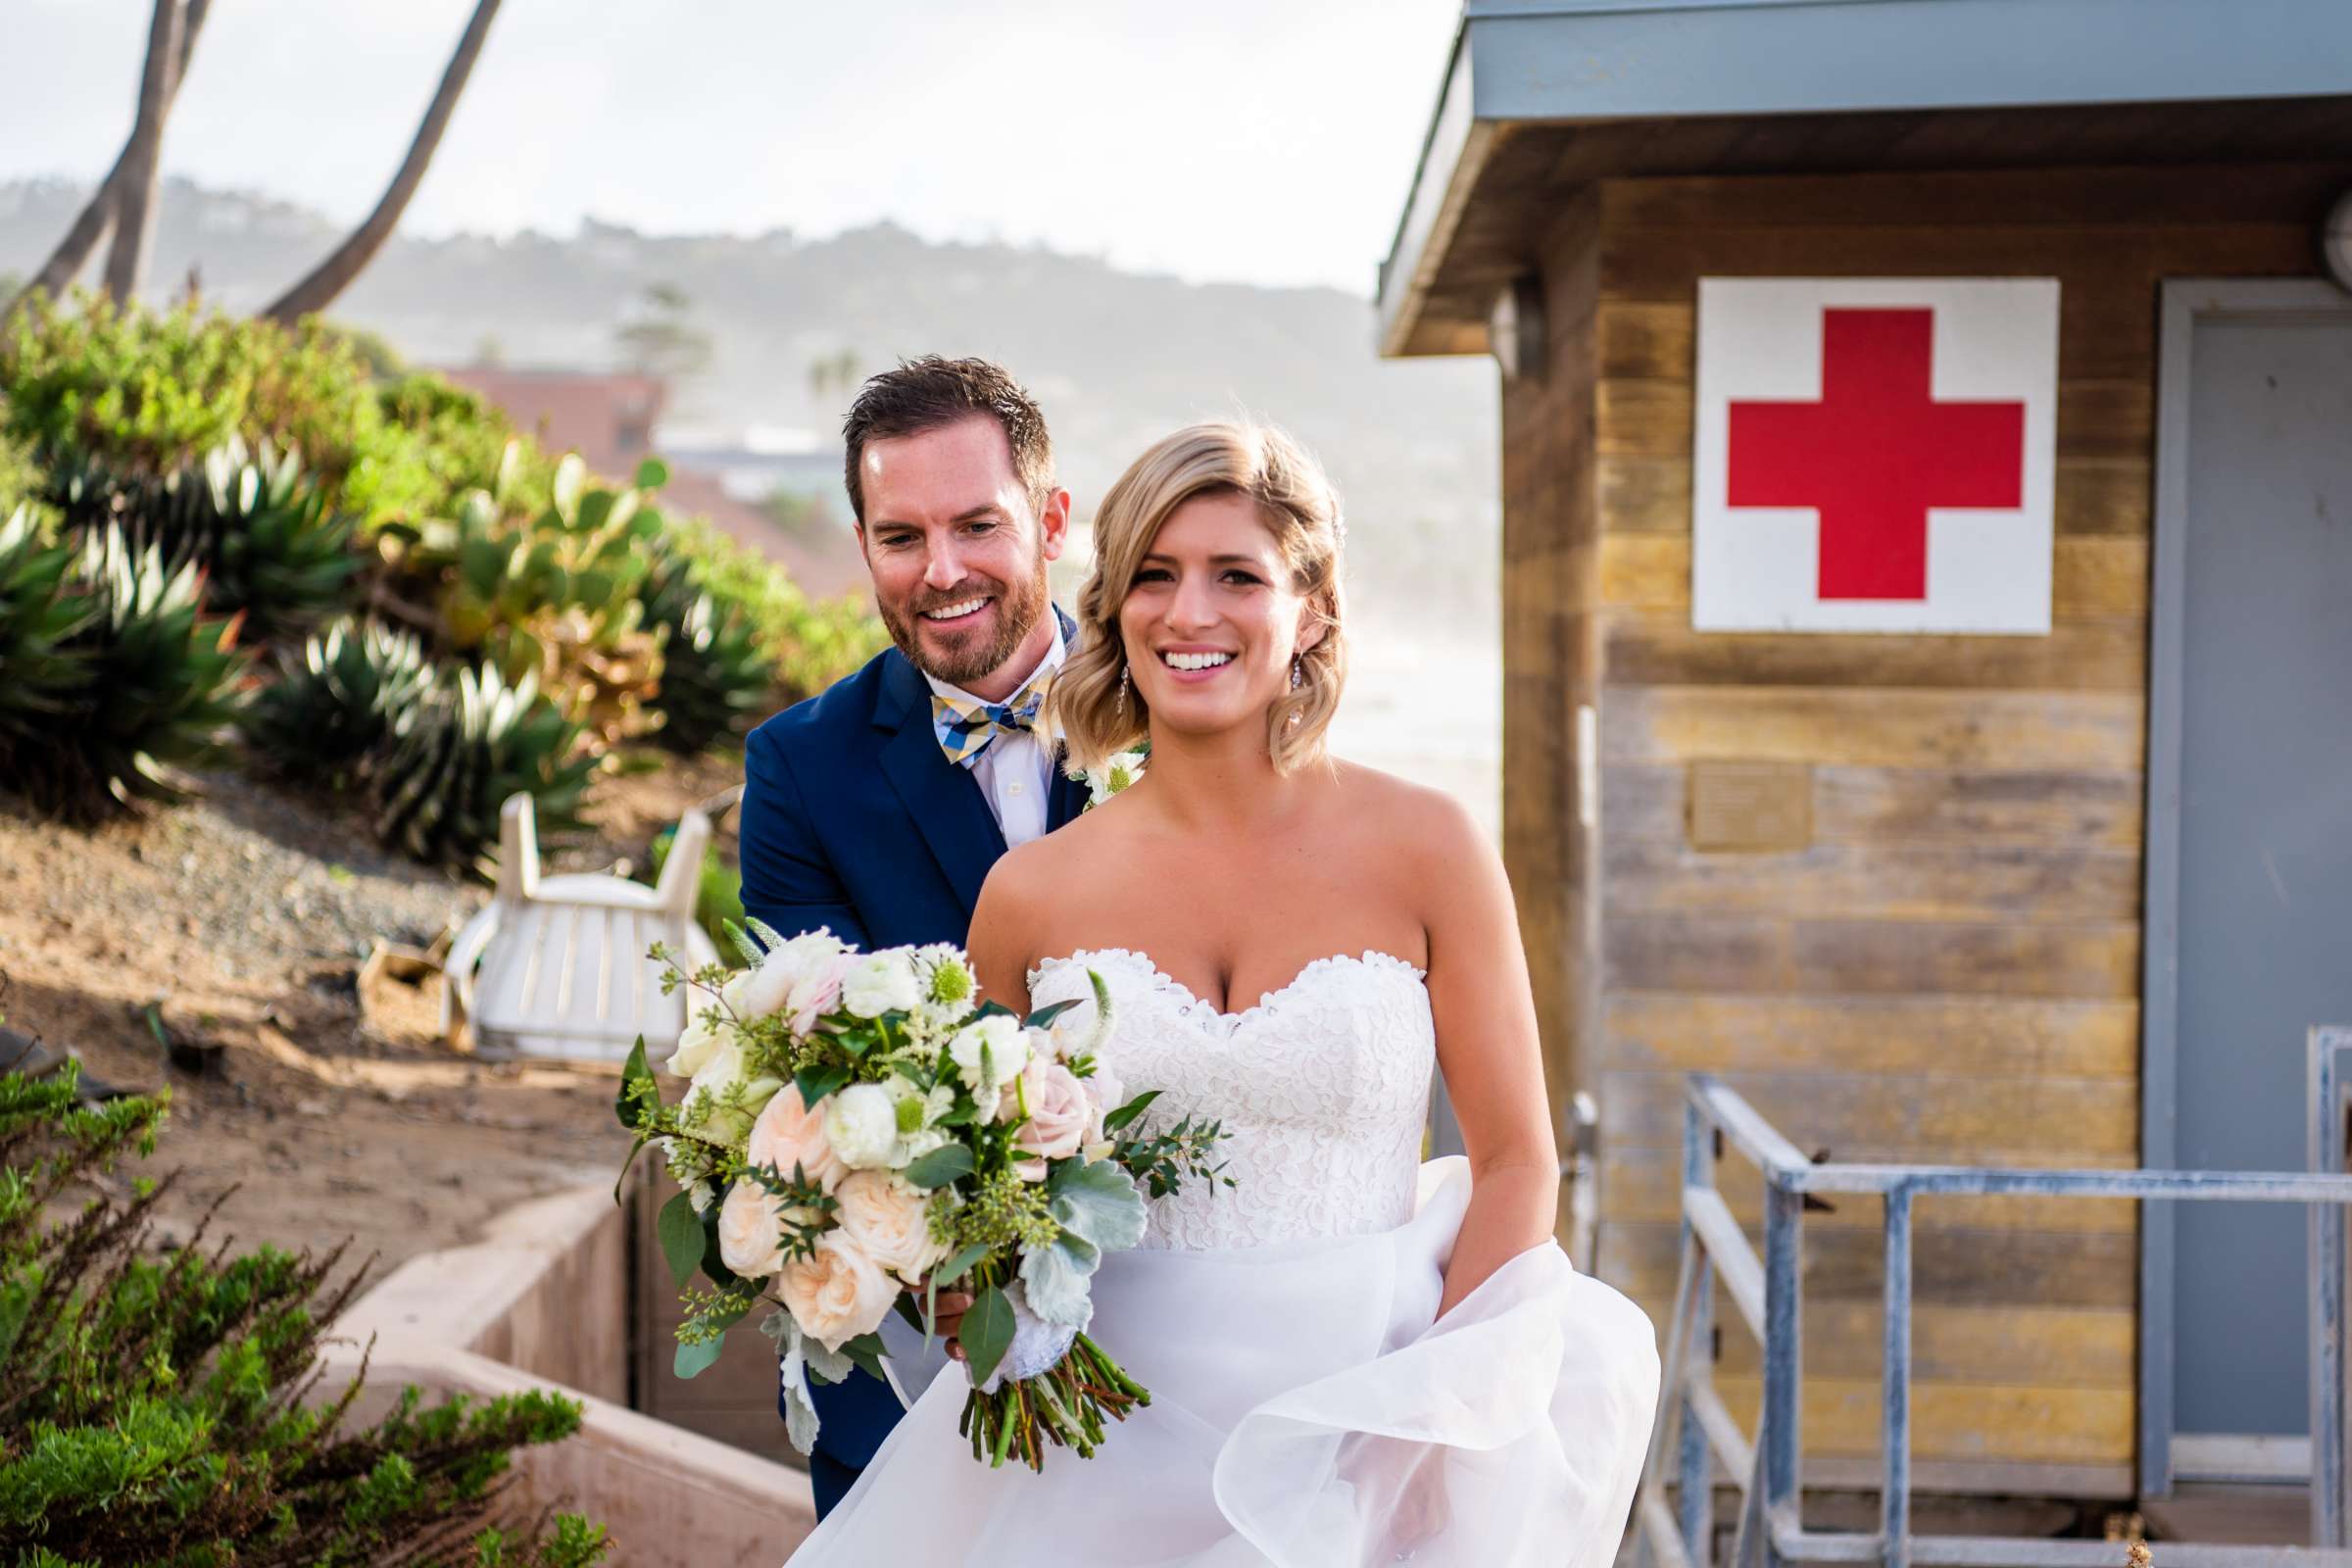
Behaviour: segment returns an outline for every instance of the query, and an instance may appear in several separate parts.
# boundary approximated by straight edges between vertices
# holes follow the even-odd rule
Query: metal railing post
[[[1681,1337],[1687,1363],[1681,1368],[1682,1384],[1668,1396],[1679,1404],[1678,1513],[1686,1550],[1696,1568],[1713,1568],[1712,1468],[1707,1438],[1689,1391],[1701,1357],[1712,1358],[1714,1268],[1702,1262],[1687,1298],[1688,1328]],[[1713,1190],[1715,1183],[1711,1130],[1694,1102],[1685,1102],[1684,1188]],[[1684,1224],[1686,1256],[1694,1244],[1687,1216]]]
[[[1881,1560],[1885,1568],[1910,1568],[1909,1513],[1911,1342],[1910,1332],[1913,1193],[1908,1186],[1895,1186],[1885,1195],[1885,1244],[1883,1398],[1882,1437],[1884,1455]]]
[[[1762,1451],[1761,1558],[1765,1568],[1781,1568],[1783,1559],[1775,1537],[1781,1528],[1802,1528],[1799,1476],[1801,1382],[1801,1289],[1802,1195],[1786,1186],[1781,1172],[1767,1171],[1763,1271],[1765,1278],[1765,1362],[1759,1441]]]
[[[2311,1354],[2310,1377],[2311,1500],[2312,1545],[2326,1548],[2352,1545],[2347,1491],[2352,1481],[2346,1453],[2346,1213],[2343,1205],[2316,1203],[2307,1206]],[[2311,1029],[2308,1044],[2311,1096],[2308,1161],[2314,1174],[2342,1174],[2347,1168],[2346,1125],[2347,1060],[2352,1057],[2352,1029],[2322,1027]]]

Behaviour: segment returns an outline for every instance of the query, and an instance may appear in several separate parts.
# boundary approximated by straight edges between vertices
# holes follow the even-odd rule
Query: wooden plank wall
[[[1599,1272],[1667,1323],[1675,1266],[1680,1077],[1697,1067],[1724,1073],[1798,1145],[1843,1158],[2129,1166],[2137,1159],[2138,974],[2151,463],[2159,283],[2168,276],[2310,273],[2318,217],[2352,170],[2266,167],[1617,181],[1574,201],[1546,257],[1555,357],[1546,383],[1505,396],[1506,848],[1523,904],[1555,1089],[1596,1084],[1604,1117]],[[1700,275],[2057,275],[2063,287],[2054,632],[2046,638],[1698,635],[1689,625],[1694,298]],[[1931,1199],[1918,1213],[1915,1422],[1923,1485],[2128,1495],[2133,1459],[2136,1235],[2128,1205]],[[1819,1480],[1871,1475],[1879,1409],[1880,1205],[1849,1200],[1808,1218],[1805,1439]],[[1690,785],[1722,763],[1782,792],[1778,849],[1693,849]],[[1598,695],[1601,825],[1589,858],[1574,824],[1574,707]],[[1722,1311],[1726,1397],[1751,1419],[1756,1350]],[[1755,1218],[1756,1187],[1735,1159],[1724,1167],[1736,1209]]]

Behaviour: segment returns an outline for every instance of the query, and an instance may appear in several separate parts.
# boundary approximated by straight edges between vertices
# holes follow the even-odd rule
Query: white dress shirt
[[[1033,730],[1000,734],[968,764],[1008,846],[1012,849],[1044,835],[1047,828],[1054,758]],[[1053,614],[1054,641],[1033,676],[1060,668],[1067,652],[1058,614]],[[935,693],[968,704],[986,701],[926,674],[925,678]]]

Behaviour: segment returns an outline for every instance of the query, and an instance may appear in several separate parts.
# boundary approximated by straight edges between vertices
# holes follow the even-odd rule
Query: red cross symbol
[[[1811,507],[1819,514],[1818,596],[1823,600],[1926,600],[1929,507],[2012,508],[2022,505],[2025,406],[2023,402],[1936,402],[1932,399],[1933,311],[1928,309],[1826,309],[1823,314],[1822,399],[1812,403],[1746,401],[1729,405],[1727,504],[1733,507]]]

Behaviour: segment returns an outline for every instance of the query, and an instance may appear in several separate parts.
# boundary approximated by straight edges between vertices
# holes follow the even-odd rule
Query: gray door
[[[2295,1169],[2305,1160],[2306,1033],[2315,1024],[2352,1021],[2352,310],[2340,295],[2244,286],[2203,295],[2204,310],[2168,310],[2167,371],[2186,368],[2186,386],[2167,386],[2167,440],[2186,448],[2160,454],[2175,505],[2161,517],[2157,581],[2156,710],[2170,756],[2151,755],[2151,860],[2163,836],[2176,858],[2171,920],[2161,921],[2151,881],[2151,977],[2170,958],[2174,1114],[2170,1162],[2185,1169]],[[2300,1470],[2308,1423],[2305,1223],[2299,1206],[2180,1203],[2172,1220],[2172,1467],[2177,1475]],[[2167,999],[2151,994],[2150,1024]]]

